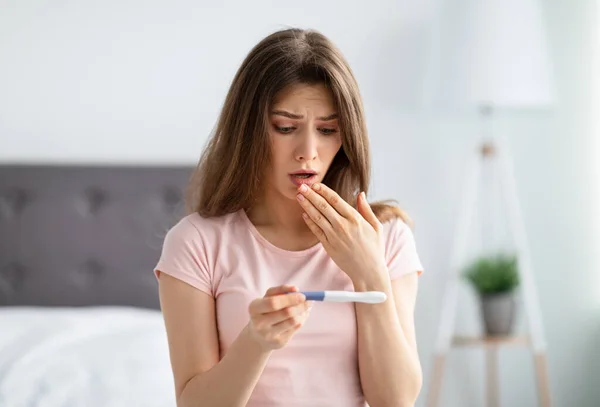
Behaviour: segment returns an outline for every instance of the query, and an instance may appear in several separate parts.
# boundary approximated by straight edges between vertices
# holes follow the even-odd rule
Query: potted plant
[[[480,299],[481,308],[486,334],[490,336],[503,336],[511,334],[515,317],[516,305],[515,290],[520,284],[516,255],[499,254],[494,256],[485,256],[475,259],[464,271],[465,276],[477,293]]]

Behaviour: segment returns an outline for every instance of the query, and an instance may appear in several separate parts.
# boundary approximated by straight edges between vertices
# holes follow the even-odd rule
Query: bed
[[[152,271],[160,253],[164,235],[183,213],[183,192],[192,167],[179,167],[18,165],[0,165],[0,407],[90,407],[175,406],[173,384],[169,362],[167,341],[157,295],[157,282]]]

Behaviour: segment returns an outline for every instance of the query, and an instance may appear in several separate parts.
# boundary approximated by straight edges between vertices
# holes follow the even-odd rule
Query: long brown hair
[[[196,212],[205,217],[218,216],[249,208],[260,193],[265,172],[270,163],[270,143],[268,133],[268,121],[270,108],[276,95],[289,86],[295,84],[324,84],[332,93],[337,110],[342,138],[342,146],[322,181],[355,207],[357,196],[361,191],[368,192],[371,165],[368,137],[362,101],[356,80],[347,62],[335,45],[322,34],[314,30],[286,29],[268,35],[251,50],[236,73],[227,95],[213,135],[209,141],[189,182],[186,199],[187,213]],[[407,215],[398,207],[382,202],[370,203],[373,210],[382,223],[397,216],[411,224]]]

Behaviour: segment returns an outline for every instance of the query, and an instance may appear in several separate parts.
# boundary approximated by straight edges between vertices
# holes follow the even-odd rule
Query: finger
[[[298,194],[300,204],[305,212],[316,225],[327,235],[331,234],[333,230],[332,222],[327,218],[321,210],[317,209],[313,203],[308,199],[301,194]],[[330,217],[334,212],[338,219],[334,220],[334,224],[338,225],[341,218],[329,204],[321,197],[318,197],[329,207]],[[312,191],[308,193],[313,196],[317,196],[318,195]]]
[[[306,313],[309,309],[310,305],[306,302],[295,306],[285,308],[281,310],[261,315],[261,322],[269,326],[274,326],[280,323],[289,319],[297,319]]]
[[[338,225],[342,217],[329,203],[326,199],[305,185],[302,185],[299,189],[298,199],[301,205],[314,221],[318,224],[325,230],[326,225],[324,223],[326,222],[334,226]]]
[[[374,213],[370,205],[367,200],[364,192],[360,192],[358,200],[358,205],[357,205],[359,212],[373,227],[378,232],[381,228],[381,224],[379,220]]]
[[[308,214],[304,213],[302,214],[303,218],[309,228],[313,233],[319,240],[321,243],[325,243],[328,241],[326,233],[312,220]]]
[[[278,324],[272,328],[274,336],[278,337],[285,343],[303,326],[303,322],[299,322],[289,319]]]
[[[355,209],[344,200],[333,190],[326,185],[321,183],[316,183],[312,185],[312,189],[319,195],[322,196],[342,217],[348,218],[355,215]]]
[[[294,332],[301,327],[305,323],[308,318],[310,314],[310,309],[307,310],[300,314],[289,318],[282,321],[272,326],[273,332],[284,335],[290,333]]]
[[[256,299],[249,304],[249,311],[251,315],[255,315],[269,313],[300,304],[306,301],[306,297],[301,293],[293,293],[289,294],[282,294],[261,298]]]
[[[285,329],[279,333],[279,335],[288,340],[292,336],[303,326],[302,322],[301,324],[297,324],[292,326],[289,328]]]
[[[295,286],[291,285],[280,285],[282,286],[272,287],[270,288],[266,291],[265,296],[266,297],[283,294],[285,294],[289,292],[297,292],[298,290],[299,289]]]

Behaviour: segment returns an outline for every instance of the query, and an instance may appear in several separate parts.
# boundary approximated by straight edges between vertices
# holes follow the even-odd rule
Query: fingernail
[[[313,184],[312,188],[315,190],[319,190],[320,188],[320,184],[318,183],[314,183],[316,184]]]
[[[301,293],[297,294],[295,295],[297,295],[297,299],[300,301],[304,301],[305,299],[305,295]]]
[[[298,194],[297,196],[298,200],[303,201],[305,199],[303,195],[302,194]]]
[[[303,192],[307,192],[308,188],[305,184],[302,184],[300,187],[300,191]]]

